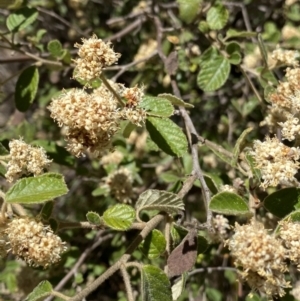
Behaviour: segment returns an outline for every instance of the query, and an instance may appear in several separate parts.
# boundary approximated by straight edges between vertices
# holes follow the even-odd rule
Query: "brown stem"
[[[127,300],[129,301],[133,301],[135,300],[133,295],[132,286],[131,288],[130,278],[125,266],[123,264],[120,268],[120,269],[125,286],[127,296]]]

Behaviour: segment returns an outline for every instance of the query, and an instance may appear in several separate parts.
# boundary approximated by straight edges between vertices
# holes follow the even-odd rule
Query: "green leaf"
[[[207,143],[206,146],[213,151],[216,155],[217,156],[223,161],[231,165],[232,159],[232,154],[230,152],[218,145],[213,143]]]
[[[61,57],[63,55],[63,51],[62,46],[60,42],[61,41],[56,40],[53,40],[49,41],[47,45],[47,49],[53,57]]]
[[[143,210],[157,210],[164,211],[170,213],[176,213],[181,210],[184,210],[184,204],[181,198],[178,197],[177,194],[165,191],[152,189],[148,189],[140,195],[135,205],[136,211],[137,209],[136,215],[139,216],[139,213]]]
[[[58,230],[59,226],[59,224],[57,220],[53,218],[50,218],[48,221],[50,226],[54,233],[55,232]]]
[[[213,212],[215,212],[227,215],[240,215],[247,214],[249,213],[249,209],[247,203],[238,195],[234,193],[225,191],[218,194],[212,197],[209,207]]]
[[[241,49],[240,44],[238,42],[234,41],[230,42],[226,45],[226,52],[230,55],[237,52],[240,53]]]
[[[181,128],[174,123],[174,122],[169,119],[163,119],[155,117],[148,117],[146,121],[146,127],[149,133],[151,138],[158,147],[166,153],[172,156],[182,157],[187,151],[188,147],[188,143],[186,137]]]
[[[229,75],[230,71],[230,64],[227,58],[221,55],[219,55],[208,61],[203,61],[201,70],[198,74],[197,81],[198,86],[205,92],[214,91],[221,87],[226,81]]]
[[[179,15],[180,19],[189,24],[194,20],[198,13],[202,0],[177,0],[177,1],[179,8]]]
[[[228,59],[230,64],[237,65],[239,65],[241,62],[242,58],[240,53],[236,52],[232,53]]]
[[[115,230],[119,230],[123,231],[129,229],[134,221],[135,219],[135,211],[131,206],[123,204],[118,204],[111,207],[104,212],[103,217],[103,221],[105,225]]]
[[[223,184],[221,179],[216,175],[214,174],[209,174],[205,173],[204,176],[205,181],[208,187],[212,193],[213,194],[217,194],[219,190],[219,187]]]
[[[40,215],[41,216],[43,220],[47,220],[51,217],[53,210],[54,206],[54,202],[53,201],[49,201],[44,204],[42,209]]]
[[[198,254],[202,254],[203,253],[208,249],[209,245],[208,241],[202,236],[198,234],[197,238],[198,242],[197,251]]]
[[[173,285],[171,289],[172,291],[172,297],[173,301],[176,301],[181,295],[185,289],[185,287],[186,281],[188,277],[188,273],[184,273],[181,275],[181,279]]]
[[[213,288],[207,287],[205,290],[206,295],[208,300],[211,301],[220,301],[222,300],[223,294],[219,291],[218,290]]]
[[[149,189],[142,193],[139,197],[135,207],[136,207],[137,210],[136,215],[138,216],[141,211],[144,210],[157,210],[166,212],[171,213],[176,213],[181,210],[184,210],[184,204],[182,199],[180,198],[175,194],[169,192],[157,190]]]
[[[261,174],[259,169],[256,168],[256,164],[254,159],[252,155],[251,155],[249,151],[245,153],[245,159],[248,164],[250,167],[252,173],[255,178],[259,183],[261,179]]]
[[[141,242],[140,248],[143,254],[147,256],[148,258],[153,259],[157,258],[162,255],[165,251],[166,247],[166,241],[164,236],[160,230],[155,229],[151,231],[151,232],[142,243]]]
[[[42,298],[49,296],[52,291],[52,286],[50,282],[48,281],[43,281],[39,283],[37,287],[35,287],[33,291],[29,294],[25,300],[26,301],[37,301],[41,299]]]
[[[9,154],[9,151],[4,147],[2,143],[0,143],[0,156],[5,156]]]
[[[16,107],[19,111],[23,112],[27,111],[30,106],[33,102],[37,92],[39,81],[39,74],[38,70],[35,66],[31,66],[27,68],[20,74],[16,84],[15,97],[15,101]]]
[[[284,220],[288,220],[292,222],[300,222],[300,210],[297,210],[292,212],[284,218]]]
[[[212,30],[219,30],[223,28],[226,24],[228,20],[229,15],[228,11],[224,6],[219,4],[210,8],[207,13],[206,20],[209,26]]]
[[[172,295],[170,282],[168,278],[164,272],[160,269],[154,266],[148,265],[144,265],[141,272],[142,300],[145,301],[172,301]]]
[[[244,130],[238,139],[235,145],[233,152],[233,156],[231,164],[234,166],[238,165],[237,164],[238,158],[243,148],[243,145],[245,140],[247,136],[253,129],[254,128],[249,128],[245,130]]]
[[[46,173],[40,176],[24,178],[18,181],[10,188],[6,194],[5,199],[7,203],[18,203],[27,204],[42,203],[53,199],[63,195],[69,192],[65,183],[62,175],[54,173]]]
[[[164,172],[159,175],[159,179],[167,183],[173,183],[181,179],[180,177],[174,174],[175,173],[170,171],[168,172]]]
[[[123,137],[125,138],[129,138],[129,137],[131,133],[131,132],[137,128],[137,125],[134,124],[128,121],[124,129],[123,130]]]
[[[97,225],[101,225],[102,223],[101,218],[99,214],[95,212],[91,212],[91,211],[87,213],[86,216],[87,220],[92,224]]]
[[[234,29],[229,29],[226,33],[226,38],[223,40],[225,41],[231,38],[247,38],[256,37],[257,35],[257,33],[255,32],[242,31],[238,31]]]
[[[270,85],[272,85],[276,86],[278,83],[278,82],[275,76],[274,77],[274,73],[267,68],[257,68],[257,71],[260,71],[260,76],[258,77],[259,81],[263,88],[265,88]]]
[[[109,187],[105,186],[101,186],[103,187],[99,187],[92,191],[92,195],[95,196],[102,196],[102,195],[106,196],[108,195],[110,191]]]
[[[215,47],[211,46],[204,51],[200,57],[199,64],[200,67],[203,67],[207,62],[208,61],[212,61],[216,58],[220,56],[218,49]]]
[[[160,117],[168,117],[172,115],[174,111],[174,108],[170,101],[164,98],[160,97],[145,96],[142,100],[140,104],[140,107],[144,108],[147,112],[148,115]]]
[[[266,47],[262,38],[261,34],[258,34],[257,38],[258,42],[258,44],[262,57],[264,63],[264,67],[268,68],[268,53]]]
[[[9,31],[13,32],[17,32],[24,29],[31,24],[36,20],[38,16],[38,12],[35,8],[23,7],[11,13],[10,14],[6,20],[6,24]]]
[[[209,32],[210,30],[209,26],[207,22],[202,20],[202,21],[199,22],[198,27],[199,31],[205,34]]]
[[[292,187],[290,188],[285,188],[275,192],[269,195],[264,199],[263,204],[266,209],[274,215],[282,218],[293,211],[295,206],[299,201],[300,191],[300,189],[299,189]]]
[[[187,108],[194,108],[194,105],[193,105],[189,103],[184,102],[183,100],[171,94],[165,93],[161,94],[160,94],[157,96],[165,99],[166,99],[172,103],[173,105],[186,107]]]

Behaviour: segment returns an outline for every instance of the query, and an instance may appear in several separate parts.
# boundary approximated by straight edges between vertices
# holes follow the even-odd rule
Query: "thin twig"
[[[209,189],[205,181],[203,173],[199,164],[198,151],[198,144],[197,146],[198,141],[194,142],[195,138],[199,135],[198,134],[191,119],[189,115],[184,107],[180,107],[179,109],[182,116],[186,125],[187,133],[191,150],[193,165],[193,170],[197,177],[200,181],[202,188],[202,193],[207,214],[207,226],[209,231],[213,232],[212,219],[212,213],[209,209],[210,198],[210,194]],[[162,50],[162,40],[163,36],[162,31],[162,26],[161,22],[159,18],[155,16],[151,17],[153,18],[156,28],[157,51],[165,66],[167,58]],[[171,78],[171,83],[174,95],[179,98],[182,98],[177,83],[173,78],[172,74],[169,74]]]
[[[47,10],[47,9],[40,7],[38,7],[37,10],[52,17],[68,27],[73,29],[80,35],[84,37],[86,37],[86,34],[77,27],[78,26],[73,25],[69,22],[60,16],[55,13],[55,12]]]
[[[133,295],[132,286],[131,288],[130,278],[125,266],[126,265],[122,265],[120,268],[120,269],[125,286],[127,296],[127,300],[130,301],[134,301],[135,299]]]
[[[147,56],[143,58],[132,62],[128,64],[122,66],[117,66],[120,71],[115,75],[110,79],[115,82],[120,76],[130,68],[136,65],[137,65],[142,62],[147,61],[153,57],[157,54],[157,51],[153,51],[152,53]],[[113,70],[113,68],[110,69]],[[107,70],[109,69],[108,67]],[[120,68],[121,67],[121,70]]]
[[[63,294],[56,291],[52,291],[51,294],[53,297],[57,297],[59,298],[68,301],[66,300],[70,300],[70,297],[67,296]]]
[[[140,16],[140,17],[123,29],[117,33],[109,37],[104,39],[104,41],[109,41],[118,40],[124,36],[130,33],[135,29],[141,26],[144,21],[145,23],[146,18],[144,16]]]

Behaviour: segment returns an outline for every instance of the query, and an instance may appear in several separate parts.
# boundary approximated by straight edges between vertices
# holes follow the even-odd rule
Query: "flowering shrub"
[[[0,300],[120,300],[164,301],[181,300],[300,300],[300,256],[299,171],[300,89],[299,46],[300,32],[298,26],[300,5],[295,1],[273,1],[259,0],[230,2],[198,0],[154,1],[97,1],[53,0],[48,2],[20,1],[0,3],[3,25],[1,31],[1,79],[0,142],[1,205],[0,222]]]

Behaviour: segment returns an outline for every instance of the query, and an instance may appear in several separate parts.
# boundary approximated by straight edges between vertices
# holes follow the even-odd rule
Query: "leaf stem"
[[[106,78],[103,74],[103,72],[100,76],[100,80],[101,79],[103,83],[108,89],[115,97],[121,106],[122,107],[126,106],[125,105],[119,94],[115,91]]]

